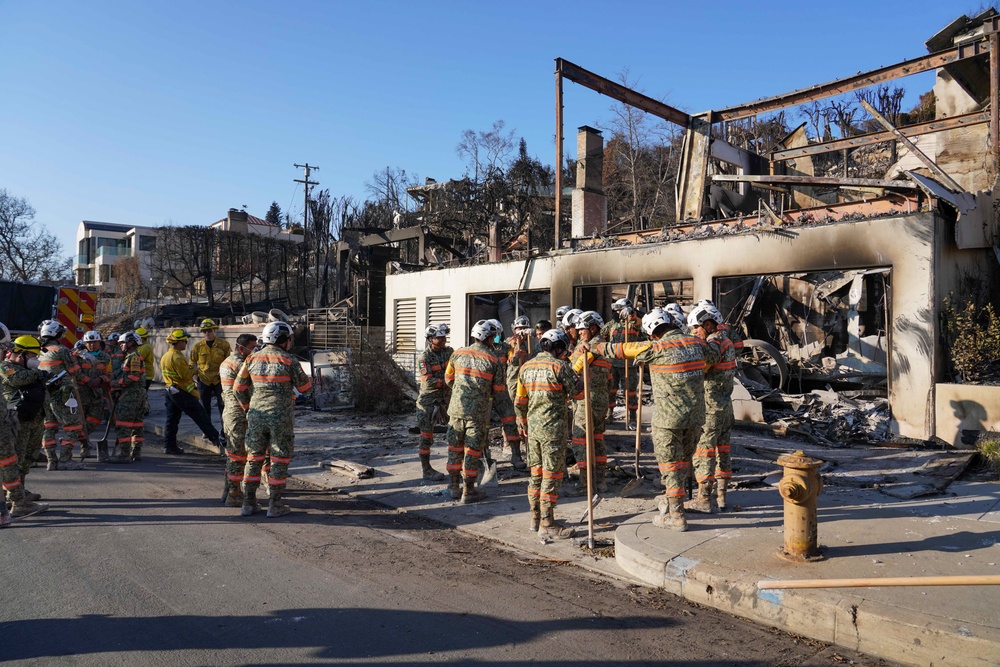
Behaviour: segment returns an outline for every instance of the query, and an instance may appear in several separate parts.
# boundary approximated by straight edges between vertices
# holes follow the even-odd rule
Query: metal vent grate
[[[394,345],[396,353],[415,353],[417,336],[416,325],[416,299],[411,297],[406,299],[398,299],[394,301]]]

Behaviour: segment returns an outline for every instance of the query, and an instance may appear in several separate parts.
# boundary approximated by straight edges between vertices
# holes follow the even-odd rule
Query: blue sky
[[[85,219],[143,225],[210,223],[243,204],[262,217],[271,201],[300,214],[302,197],[293,163],[318,163],[320,187],[362,199],[373,172],[388,166],[439,179],[461,176],[463,165],[454,150],[463,129],[486,129],[499,118],[527,140],[528,151],[550,165],[554,160],[554,58],[563,57],[610,79],[627,68],[641,90],[690,112],[718,108],[832,79],[925,54],[923,41],[962,13],[972,13],[978,5],[944,1],[711,3],[645,2],[457,2],[183,1],[162,2],[51,0],[41,2],[0,0],[0,188],[29,199],[43,222],[72,254],[77,223]],[[575,127],[586,124],[600,127],[609,117],[610,100],[567,82],[565,100],[566,149],[572,152]],[[911,93],[904,107],[933,85],[931,76],[903,79]]]

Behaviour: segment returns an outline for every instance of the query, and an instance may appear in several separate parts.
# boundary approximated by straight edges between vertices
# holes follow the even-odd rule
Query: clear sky
[[[610,79],[627,68],[641,90],[685,110],[698,111],[740,103],[923,55],[924,41],[958,16],[975,12],[979,3],[943,0],[798,2],[547,2],[499,1],[350,2],[283,0],[198,1],[0,0],[0,188],[29,199],[44,224],[62,240],[67,254],[74,253],[75,228],[82,219],[141,225],[211,223],[236,206],[262,217],[271,201],[300,215],[303,198],[293,163],[319,164],[320,188],[365,199],[365,182],[386,165],[440,180],[461,176],[464,167],[454,150],[463,129],[486,129],[499,118],[527,140],[529,152],[549,165],[554,162],[554,58],[563,57]],[[565,97],[566,150],[572,153],[577,125],[602,126],[612,101],[568,82]],[[934,83],[929,74],[902,80],[910,92],[905,108]]]

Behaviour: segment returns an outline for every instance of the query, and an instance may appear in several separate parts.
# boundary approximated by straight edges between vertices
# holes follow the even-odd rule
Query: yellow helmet
[[[200,326],[200,330],[203,331],[217,329],[218,325],[210,318],[206,318],[202,320]]]
[[[37,355],[40,351],[40,343],[35,337],[28,335],[22,335],[14,340],[14,345],[13,349],[15,353],[25,352]]]
[[[166,338],[167,342],[171,344],[188,340],[189,338],[188,334],[184,330],[180,329],[175,329]]]
[[[144,339],[148,338],[149,334],[145,328],[141,327],[135,329],[134,333],[136,333],[140,338]]]

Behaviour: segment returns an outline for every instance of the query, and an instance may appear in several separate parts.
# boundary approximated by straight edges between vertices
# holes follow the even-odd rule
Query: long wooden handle
[[[642,364],[639,364],[638,369],[637,401],[636,422],[635,455],[635,464],[637,478],[639,474],[638,470],[641,447],[642,402],[642,391],[644,376],[644,368]]]
[[[626,421],[627,423],[629,405],[628,404],[629,366],[627,359],[624,368],[624,387],[625,409]],[[626,320],[624,332],[624,345],[628,345],[628,324]]]
[[[758,589],[793,589],[816,588],[873,587],[897,587],[920,586],[1000,585],[1000,575],[955,575],[951,576],[896,577],[876,578],[783,580],[763,581],[758,582]]]
[[[594,549],[594,523],[593,500],[594,482],[593,477],[595,462],[595,451],[593,429],[591,385],[590,370],[587,356],[589,352],[583,352],[583,362],[584,406],[585,411],[586,443],[587,505],[590,510],[588,514],[588,543],[590,548]]]

